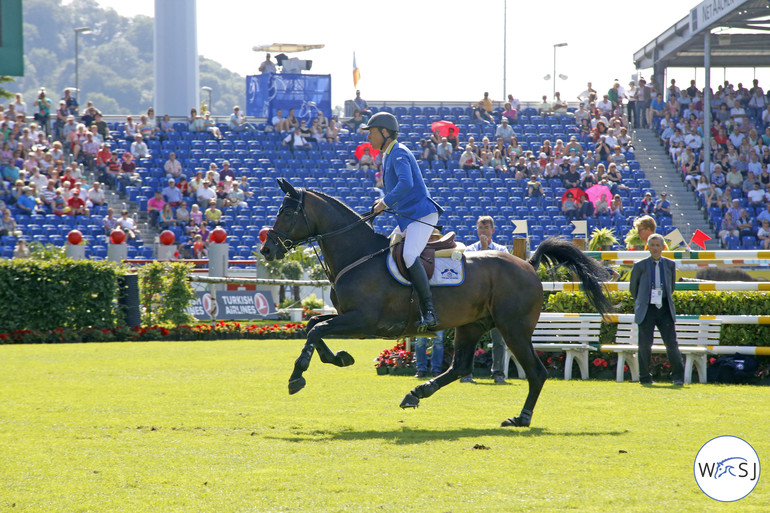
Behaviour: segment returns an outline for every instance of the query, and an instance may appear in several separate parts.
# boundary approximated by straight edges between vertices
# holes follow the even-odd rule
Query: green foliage
[[[13,98],[13,93],[1,87],[0,88],[0,98]],[[16,80],[12,77],[3,75],[0,75],[0,84],[7,82],[12,82]]]
[[[164,324],[181,325],[193,322],[194,318],[187,311],[187,307],[196,296],[187,278],[192,269],[192,265],[178,262],[167,262],[155,261],[143,266],[139,272],[140,288],[140,299],[144,308],[143,315],[143,325],[149,325]]]
[[[89,99],[105,114],[144,113],[153,102],[153,19],[147,16],[123,17],[112,8],[102,8],[93,0],[76,0],[64,4],[59,0],[24,0],[23,5],[25,61],[25,77],[20,77],[8,93],[22,92],[28,106],[34,101],[41,86],[45,87],[55,107],[64,88],[75,86],[74,26],[90,26],[94,31],[79,36],[79,69],[80,105],[84,107]],[[220,64],[200,56],[199,61],[200,85],[212,87],[212,115],[230,114],[233,105],[242,104],[245,97],[245,78],[223,68]]]
[[[0,332],[8,332],[21,329],[42,330],[95,328],[100,329],[114,326],[116,316],[114,305],[117,288],[119,269],[113,263],[82,260],[59,259],[47,261],[36,259],[20,260],[0,260],[0,303],[2,310],[0,317]]]
[[[293,260],[286,260],[281,269],[281,273],[284,278],[292,280],[298,280],[302,278],[304,269],[301,263],[297,261]]]
[[[594,251],[599,251],[614,244],[618,243],[618,239],[616,238],[614,230],[610,228],[595,228],[591,234],[591,238],[589,242],[589,250]]]
[[[636,227],[630,229],[625,238],[624,241],[628,250],[639,249],[643,249],[645,244],[644,243],[639,236]]]
[[[552,282],[567,282],[572,281],[573,278],[571,272],[563,266],[547,267],[545,265],[541,264],[537,270],[537,274],[541,281]]]
[[[764,292],[748,291],[676,291],[673,296],[676,312],[680,315],[767,315],[770,310],[770,295]],[[724,324],[721,331],[720,343],[725,345],[770,346],[770,325]],[[594,312],[582,292],[557,292],[549,295],[542,311],[573,313],[585,313]],[[611,301],[618,313],[630,314],[634,312],[634,303],[629,291],[610,292]],[[612,338],[608,338],[610,334],[614,335],[614,331],[609,331],[603,326],[600,338],[601,343],[613,343]]]
[[[311,309],[315,310],[320,309],[324,307],[324,303],[323,299],[319,298],[313,293],[308,296],[302,300],[302,306]]]
[[[49,243],[43,244],[38,241],[33,241],[29,244],[30,254],[30,258],[34,260],[43,261],[60,260],[65,257],[65,246],[56,246]]]

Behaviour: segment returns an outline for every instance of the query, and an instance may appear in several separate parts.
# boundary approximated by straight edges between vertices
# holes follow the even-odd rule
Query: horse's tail
[[[547,267],[564,266],[579,277],[584,293],[597,312],[604,314],[612,311],[612,305],[609,299],[604,293],[602,283],[610,279],[610,272],[596,260],[588,257],[574,245],[565,239],[557,237],[550,237],[541,242],[534,254],[529,258],[529,262],[536,271],[542,261]]]

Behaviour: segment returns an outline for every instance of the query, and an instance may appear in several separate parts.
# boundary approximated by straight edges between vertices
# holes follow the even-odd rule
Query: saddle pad
[[[447,258],[435,258],[435,266],[433,275],[429,281],[431,286],[456,286],[464,283],[464,260],[461,252],[456,252],[457,257]],[[393,258],[392,250],[388,252],[387,265],[389,271],[392,277],[398,282],[403,285],[411,285],[411,282],[400,273]]]

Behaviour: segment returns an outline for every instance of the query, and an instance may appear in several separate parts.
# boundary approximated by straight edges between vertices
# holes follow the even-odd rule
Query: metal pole
[[[502,96],[504,104],[506,98],[507,88],[506,80],[507,78],[507,0],[504,0],[504,17],[503,15],[504,26],[503,61],[503,94]]]
[[[553,83],[552,98],[556,97],[555,96],[556,73],[556,51],[557,45],[554,45],[553,52],[553,73],[552,77]]]
[[[705,70],[704,99],[704,121],[703,146],[702,150],[703,154],[703,174],[710,177],[710,169],[711,157],[710,153],[711,149],[710,143],[711,139],[711,96],[710,92],[711,88],[710,73],[711,69],[710,54],[711,51],[710,30],[706,30],[704,37],[704,66]]]
[[[75,33],[75,99],[79,102],[79,69],[78,71],[79,53],[78,42],[80,33],[76,28]]]

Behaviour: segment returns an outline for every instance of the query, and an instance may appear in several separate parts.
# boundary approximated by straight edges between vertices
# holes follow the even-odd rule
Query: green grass
[[[296,340],[0,346],[0,511],[73,512],[296,512],[522,512],[575,511],[640,512],[767,511],[770,495],[762,479],[752,494],[737,503],[721,504],[706,497],[695,484],[692,468],[696,452],[707,440],[722,434],[741,436],[752,444],[767,467],[770,443],[767,433],[767,387],[693,385],[678,389],[598,381],[547,381],[530,429],[498,428],[502,419],[518,414],[526,393],[526,383],[513,380],[505,387],[481,379],[478,385],[454,383],[424,401],[416,411],[397,408],[402,398],[418,381],[412,377],[376,376],[371,360],[392,341],[330,340],[332,349],[349,349],[358,362],[343,370],[314,361],[306,375],[308,387],[295,396],[287,395],[287,380],[302,342]]]

